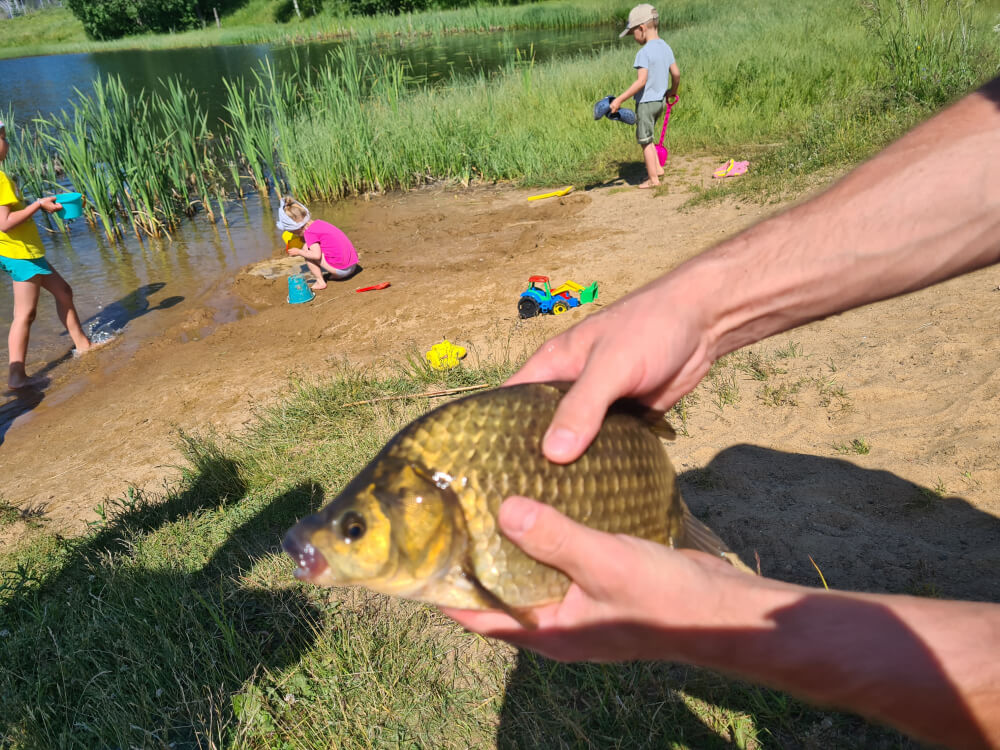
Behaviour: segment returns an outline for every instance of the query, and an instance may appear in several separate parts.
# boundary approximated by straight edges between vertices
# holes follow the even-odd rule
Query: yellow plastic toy
[[[300,249],[304,246],[304,242],[303,238],[297,236],[288,231],[282,232],[282,239],[286,244],[286,253],[289,248],[295,248]]]
[[[527,200],[532,201],[554,197],[565,196],[574,190],[574,186],[568,186],[560,190],[528,197]]]
[[[431,347],[425,356],[432,369],[441,370],[449,369],[458,365],[460,359],[466,357],[466,349],[452,343],[447,340],[444,340]]]

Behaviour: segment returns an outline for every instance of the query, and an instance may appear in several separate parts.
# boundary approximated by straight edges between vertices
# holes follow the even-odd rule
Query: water
[[[169,240],[127,238],[123,243],[109,243],[80,219],[72,223],[66,236],[44,230],[45,222],[38,220],[51,264],[72,284],[77,307],[86,329],[96,340],[107,339],[131,325],[130,340],[156,334],[156,326],[148,324],[158,311],[195,301],[214,310],[217,324],[254,312],[225,293],[214,292],[242,266],[271,256],[281,242],[273,224],[274,206],[252,195],[245,203],[234,202],[226,208],[230,226],[213,225],[202,217],[182,225]],[[157,51],[125,51],[0,60],[0,109],[11,107],[17,119],[48,115],[65,108],[75,89],[89,94],[94,78],[118,74],[130,89],[154,89],[159,78],[181,76],[196,90],[214,118],[220,115],[225,93],[220,79],[246,76],[267,59],[280,71],[290,71],[297,63],[315,66],[323,63],[337,42],[296,46],[251,45]],[[454,76],[502,69],[518,51],[539,61],[583,52],[618,43],[615,31],[606,28],[565,31],[531,31],[460,35],[414,40],[400,39],[365,46],[363,51],[407,62],[412,86],[433,85]],[[42,359],[55,359],[67,352],[72,344],[57,319],[50,294],[43,292],[29,350],[29,371]],[[5,278],[0,285],[0,331],[6,331],[12,311],[12,288]],[[342,207],[327,207],[322,216],[335,222],[338,213],[349,210],[349,201]]]
[[[277,46],[268,44],[144,51],[130,50],[0,60],[0,79],[3,83],[0,108],[10,105],[19,120],[63,110],[75,89],[90,94],[93,80],[110,75],[120,76],[130,90],[158,90],[160,79],[178,75],[193,87],[213,118],[221,116],[226,94],[222,79],[250,78],[266,59],[279,72],[290,72],[297,63],[315,67],[325,63],[331,50],[352,43],[364,54],[404,61],[409,69],[409,80],[415,85],[441,83],[457,75],[495,71],[504,67],[517,51],[540,61],[615,44],[618,40],[612,28],[589,28],[574,30],[533,30],[479,34],[461,34],[415,39],[402,38],[368,44],[337,42]]]

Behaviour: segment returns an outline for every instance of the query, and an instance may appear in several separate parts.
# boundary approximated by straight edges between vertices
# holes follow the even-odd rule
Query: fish
[[[674,469],[661,440],[677,437],[664,417],[633,400],[619,400],[610,407],[597,436],[580,459],[566,465],[552,463],[543,456],[540,442],[569,383],[531,383],[493,389],[456,399],[420,416],[397,433],[327,506],[301,520],[286,533],[282,546],[295,562],[295,577],[322,586],[362,585],[377,592],[442,606],[476,610],[499,609],[531,628],[533,608],[563,599],[570,582],[565,574],[526,555],[500,532],[496,517],[504,498],[517,494],[542,501],[583,524],[607,532],[636,536],[671,547],[699,549],[727,560],[737,568],[753,573],[710,528],[693,516],[681,496]]]

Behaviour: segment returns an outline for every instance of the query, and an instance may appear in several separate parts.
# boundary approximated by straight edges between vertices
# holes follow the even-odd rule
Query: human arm
[[[550,460],[565,463],[577,458],[594,437],[609,403],[625,395],[663,411],[696,386],[718,357],[779,332],[862,305],[918,289],[1000,261],[1000,172],[993,167],[1000,155],[1000,78],[919,126],[819,196],[759,224],[692,259],[545,343],[508,383],[550,380],[577,381],[560,403],[542,446]]]
[[[37,200],[19,210],[12,210],[12,204],[0,205],[0,231],[7,232],[27,220],[40,209],[50,213],[60,210],[62,206],[58,204],[53,196],[48,196]]]
[[[665,98],[668,102],[672,97],[676,98],[678,94],[679,88],[680,75],[679,68],[676,62],[674,62],[669,66],[669,71],[671,84],[665,95]]]
[[[322,259],[323,255],[321,246],[317,241],[309,245],[305,245],[301,248],[291,247],[286,248],[287,253],[294,256],[299,256],[311,261],[318,262]]]
[[[617,112],[625,101],[632,97],[639,91],[645,87],[648,77],[648,68],[641,67],[637,69],[637,77],[635,82],[624,92],[612,101],[610,105],[610,109],[612,113]]]
[[[701,552],[671,549],[632,537],[606,534],[580,525],[545,505],[518,497],[504,503],[498,520],[505,535],[532,556],[566,572],[574,581],[562,602],[536,610],[539,627],[527,630],[502,612],[444,611],[470,630],[500,638],[562,661],[614,661],[660,659],[707,667],[787,691],[812,702],[851,710],[931,741],[961,748],[1000,747],[1000,662],[991,656],[1000,653],[1000,605],[816,590],[749,575]]]

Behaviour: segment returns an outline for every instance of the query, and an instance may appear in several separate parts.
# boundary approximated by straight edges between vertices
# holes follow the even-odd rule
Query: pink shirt
[[[329,223],[322,220],[313,220],[304,231],[304,240],[307,246],[317,243],[320,245],[324,258],[334,269],[346,269],[358,263],[358,256],[354,247],[348,238],[341,230]]]

